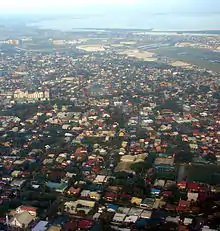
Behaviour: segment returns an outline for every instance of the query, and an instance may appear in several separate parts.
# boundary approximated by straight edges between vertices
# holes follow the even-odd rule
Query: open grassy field
[[[201,182],[211,184],[220,184],[220,166],[208,164],[204,165],[197,165],[187,166],[186,169],[185,174],[189,182]]]
[[[220,72],[220,52],[214,52],[207,50],[195,48],[183,47],[162,47],[164,48],[159,48],[154,50],[154,52],[161,56],[163,56],[171,58],[175,60],[199,66],[202,68],[205,68],[216,72]]]

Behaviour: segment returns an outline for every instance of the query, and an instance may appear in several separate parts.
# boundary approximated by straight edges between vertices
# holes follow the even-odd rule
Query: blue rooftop
[[[151,189],[151,193],[160,193],[161,190],[153,188]]]
[[[109,209],[113,209],[111,210],[117,211],[119,207],[118,205],[110,204],[109,203],[107,208]]]

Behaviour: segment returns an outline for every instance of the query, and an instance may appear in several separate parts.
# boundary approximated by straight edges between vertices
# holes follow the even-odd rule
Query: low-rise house
[[[117,211],[118,213],[125,214],[127,215],[130,210],[130,208],[126,207],[119,207]]]
[[[16,170],[12,172],[11,175],[13,177],[17,177],[21,176],[21,173],[23,172]]]
[[[141,213],[142,215],[143,210],[144,209],[132,207],[129,211],[127,215],[134,215],[140,217]]]
[[[217,231],[217,229],[212,229],[207,226],[204,226],[201,231]]]
[[[47,228],[48,221],[40,221],[34,226],[35,227],[30,230],[32,231],[45,231],[49,228]]]
[[[131,204],[140,205],[142,201],[142,198],[134,197],[132,197],[131,202]]]
[[[189,192],[187,194],[188,201],[197,201],[198,199],[199,193]]]
[[[168,222],[179,223],[180,216],[179,218],[179,216],[173,217],[169,216],[167,217],[166,218],[167,223]]]
[[[189,201],[180,200],[178,204],[177,211],[183,211],[187,209],[189,207],[190,203]]]
[[[164,187],[165,183],[165,180],[156,180],[154,184],[154,187],[162,187],[160,188]]]
[[[81,188],[78,188],[70,187],[67,192],[69,195],[79,195],[79,194],[81,190]]]
[[[65,223],[63,227],[65,229],[63,230],[73,231],[77,230],[77,226],[78,227],[77,221],[69,221]]]
[[[171,191],[164,191],[160,194],[164,197],[168,197],[173,195],[173,192]]]
[[[199,192],[198,198],[198,202],[199,200],[201,202],[206,200],[209,196],[207,193]]]
[[[90,192],[90,190],[82,190],[80,195],[81,195],[82,198],[89,198]]]
[[[184,218],[184,222],[183,220],[184,225],[186,225],[186,226],[192,223],[193,219],[191,218]]]
[[[115,172],[121,172],[134,173],[133,169],[132,171],[131,168],[132,162],[119,162],[115,169]]]
[[[130,201],[132,197],[132,196],[128,194],[125,192],[121,192],[119,196],[120,200],[125,200]]]
[[[55,225],[51,225],[48,229],[47,231],[61,231],[61,226]]]
[[[105,199],[106,200],[112,202],[117,200],[117,194],[113,192],[106,192],[104,197]]]
[[[21,212],[16,212],[15,214],[9,222],[10,226],[20,228],[27,228],[36,218],[36,216],[35,215],[31,215],[28,211],[25,211]]]
[[[140,216],[141,218],[146,219],[150,219],[152,215],[152,211],[144,210],[143,211]]]
[[[187,189],[190,191],[194,192],[198,192],[199,190],[199,184],[197,183],[187,183]]]
[[[185,190],[187,186],[187,182],[185,181],[181,181],[177,183],[178,188],[181,190]]]
[[[159,196],[159,195],[161,191],[160,189],[152,188],[151,190],[151,194],[154,196]]]
[[[121,157],[121,161],[124,162],[134,162],[136,158],[135,156],[129,155],[125,155]]]
[[[172,158],[164,157],[166,158],[162,157],[157,157],[154,162],[155,167],[156,166],[163,165],[168,165],[172,166],[174,163],[174,158],[170,157]]]
[[[37,212],[37,208],[29,206],[27,206],[21,205],[23,206],[18,206],[20,207],[16,208],[16,213],[21,213],[25,211],[29,212],[31,215],[36,216],[37,215],[36,210]]]
[[[95,220],[95,221],[100,219],[101,213],[98,212],[93,215],[93,220]]]
[[[140,203],[140,207],[144,209],[153,209],[153,204],[154,206],[155,199],[151,198],[146,198]]]
[[[27,180],[21,179],[15,179],[11,182],[11,186],[13,187],[17,187],[15,188],[21,189],[24,185],[26,181]]]
[[[107,207],[107,211],[110,212],[114,212],[118,211],[119,206],[115,204],[108,204]]]
[[[70,201],[65,203],[65,211],[70,213],[71,214],[77,214],[78,211],[84,211],[85,214],[87,214],[95,207],[95,203],[94,201],[86,200],[78,199],[80,200],[74,201]]]
[[[91,229],[92,225],[93,227],[94,221],[85,219],[81,220],[79,220],[78,225],[78,229],[81,230],[87,230]]]
[[[64,192],[68,186],[68,184],[64,182],[65,183],[59,183],[51,182],[47,182],[46,185],[48,187],[51,189],[55,190],[57,192],[64,193]]]
[[[100,200],[101,196],[99,193],[95,192],[90,192],[89,197],[92,199],[97,201]]]
[[[154,202],[153,207],[153,209],[157,209],[162,207],[165,206],[166,202],[160,199],[156,199]]]
[[[102,175],[97,175],[94,181],[94,183],[101,184],[103,184],[105,182],[106,176]]]
[[[125,224],[126,223],[131,224],[133,223],[133,224],[138,220],[138,216],[132,215],[128,216],[124,219]]]
[[[124,220],[126,216],[126,214],[119,213],[115,213],[115,214],[112,220],[114,223],[123,223]]]

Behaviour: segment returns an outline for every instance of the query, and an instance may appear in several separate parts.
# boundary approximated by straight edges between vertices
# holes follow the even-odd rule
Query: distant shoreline
[[[186,34],[219,34],[220,36],[220,29],[218,30],[157,30],[153,28],[149,29],[145,29],[131,28],[71,28],[74,30],[85,30],[92,31],[90,30],[99,31],[121,31],[126,32],[124,31],[137,32],[144,32],[161,33],[169,33]]]

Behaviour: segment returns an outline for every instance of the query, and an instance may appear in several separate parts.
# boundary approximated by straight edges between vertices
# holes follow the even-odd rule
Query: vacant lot
[[[172,66],[179,67],[185,67],[190,66],[190,64],[180,61],[176,61],[172,63]]]
[[[134,57],[140,59],[142,59],[146,61],[155,61],[158,59],[152,56],[156,55],[152,52],[143,51],[135,50],[127,50],[121,53],[127,55],[130,57]]]
[[[104,51],[105,51],[104,45],[79,45],[81,46],[77,46],[77,48],[88,52]]]

